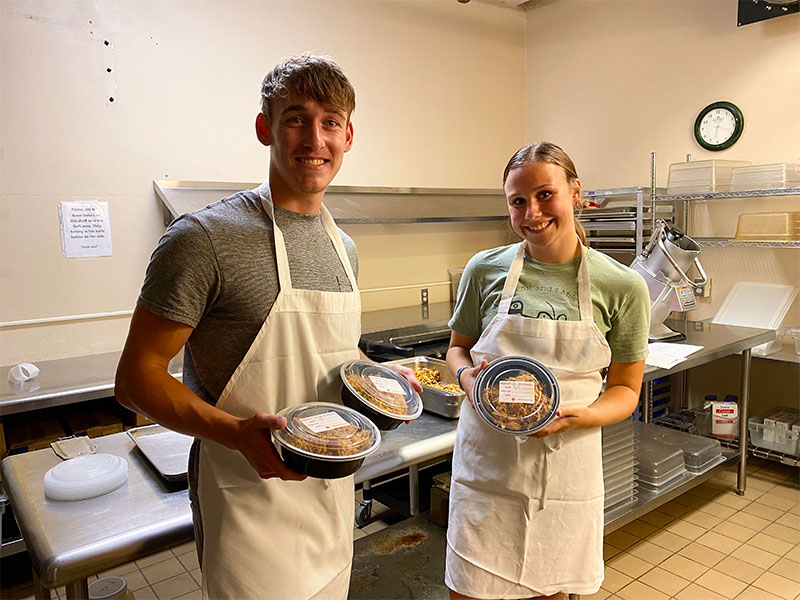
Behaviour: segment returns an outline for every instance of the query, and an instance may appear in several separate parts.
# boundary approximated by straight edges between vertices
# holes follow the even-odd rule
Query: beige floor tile
[[[754,502],[742,509],[742,512],[755,515],[770,521],[774,521],[780,518],[786,512],[784,511]]]
[[[665,529],[669,532],[690,540],[695,540],[705,533],[706,533],[707,529],[691,523],[683,519],[681,519],[666,526]]]
[[[655,526],[638,519],[621,528],[621,530],[639,538],[645,538],[649,535],[655,532],[658,528]]]
[[[160,600],[172,600],[193,591],[199,589],[193,578],[186,571],[178,576],[170,578],[152,585],[152,587]]]
[[[201,587],[202,585],[202,578],[201,569],[198,568],[191,571],[190,574],[197,584]]]
[[[685,506],[694,509],[708,502],[708,497],[697,496],[690,492],[688,492],[676,498],[674,502]]]
[[[389,527],[389,524],[381,520],[377,520],[370,523],[361,529],[368,535],[375,533]]]
[[[664,561],[659,566],[660,568],[691,581],[695,580],[708,570],[708,567],[695,561],[690,558],[680,554],[672,556]]]
[[[715,501],[736,510],[741,510],[752,501],[734,492],[726,492],[716,497]]]
[[[643,560],[644,560],[653,565],[657,565],[673,555],[672,551],[665,549],[646,540],[644,540],[626,550],[632,555]]]
[[[638,580],[655,589],[665,593],[669,596],[673,596],[686,587],[692,582],[663,569],[657,567],[640,576]]]
[[[624,574],[634,579],[639,577],[654,567],[653,565],[637,557],[632,555],[627,552],[623,552],[608,561],[607,565]]]
[[[683,520],[703,528],[709,530],[723,521],[724,520],[711,514],[696,509],[694,512],[690,513],[683,517]]]
[[[787,511],[794,507],[797,503],[797,501],[782,497],[779,492],[776,492],[776,487],[773,490],[754,501],[755,504],[760,504],[783,511]]]
[[[182,555],[178,557],[179,562],[182,564],[186,571],[190,571],[194,569],[199,567],[199,563],[198,558],[196,552],[190,552]]]
[[[747,541],[751,545],[779,556],[782,556],[791,550],[794,544],[779,539],[762,532],[757,534]]]
[[[749,478],[748,479],[745,486],[749,489],[752,488],[760,491],[765,493],[771,491],[777,484],[773,482]]]
[[[690,543],[690,540],[669,532],[665,530],[661,530],[647,538],[648,541],[666,549],[674,552],[678,551]]]
[[[786,600],[791,600],[800,594],[800,583],[794,581],[785,577],[767,571],[753,583],[754,587],[765,590]]]
[[[607,561],[623,551],[619,549],[604,542],[603,549],[603,557],[604,561]]]
[[[632,578],[617,571],[611,567],[607,566],[605,568],[605,576],[601,587],[615,594],[620,589],[629,584],[632,580]]]
[[[754,565],[763,569],[768,569],[778,561],[779,557],[774,554],[767,551],[745,543],[730,555],[750,564]]]
[[[698,510],[708,513],[723,519],[727,519],[728,518],[737,512],[737,510],[714,500],[698,508]]]
[[[146,587],[136,591],[135,596],[136,600],[159,600],[159,598],[151,587],[147,586]]]
[[[681,517],[690,512],[692,509],[686,506],[680,504],[674,501],[671,501],[659,507],[659,511],[676,518]]]
[[[169,559],[174,557],[174,555],[170,550],[166,550],[155,554],[150,555],[136,561],[136,564],[140,569]]]
[[[800,516],[792,513],[787,512],[775,522],[779,524],[796,529],[800,530]]]
[[[642,516],[641,520],[657,527],[662,527],[668,523],[672,522],[674,519],[673,517],[657,510],[654,510]]]
[[[609,597],[611,593],[605,589],[601,588],[599,591],[594,594],[588,595],[580,595],[581,600],[605,600]]]
[[[709,531],[695,541],[695,542],[726,554],[730,554],[741,545],[741,542],[727,536],[717,533],[713,531]]]
[[[675,600],[728,600],[726,597],[693,583],[674,596]]]
[[[781,598],[763,590],[750,586],[743,591],[740,595],[736,597],[736,600],[782,600]]]
[[[639,542],[639,538],[621,530],[617,530],[604,537],[604,542],[622,550],[624,550]]]
[[[730,517],[727,521],[753,530],[757,532],[761,531],[772,522],[761,517],[741,511],[740,511]]]
[[[699,544],[695,542],[680,551],[679,555],[683,556],[700,565],[707,567],[712,567],[724,558],[726,554]]]
[[[797,545],[784,555],[785,558],[792,560],[796,562],[800,562],[800,545]]]
[[[129,573],[139,570],[135,562],[131,562],[102,572],[97,574],[100,577],[106,577],[117,576],[122,577]]]
[[[786,558],[782,558],[771,567],[769,571],[787,578],[799,583],[800,583],[800,563]]]
[[[616,595],[625,600],[669,600],[669,596],[653,588],[638,581],[634,581],[629,584],[617,592]]]
[[[167,560],[140,569],[151,586],[156,583],[170,578],[185,572],[183,565],[179,562],[177,558],[173,557]]]
[[[732,538],[740,542],[745,542],[755,535],[756,535],[757,531],[732,522],[729,520],[721,523],[712,529],[713,532]]]
[[[770,492],[770,495],[791,501],[796,503],[800,501],[800,490],[795,483],[795,485],[788,485],[784,483],[775,486]]]
[[[720,489],[716,486],[712,486],[707,482],[696,487],[691,490],[691,494],[697,496],[708,499],[712,498],[720,494]]]
[[[800,543],[800,530],[775,522],[767,526],[763,531],[764,533],[776,538],[780,539],[793,545]]]
[[[196,545],[194,541],[191,541],[171,549],[172,553],[176,556],[180,556],[189,552],[195,552],[196,554],[197,549]]]
[[[196,588],[196,589],[192,591],[185,595],[179,596],[177,600],[202,600],[203,596],[202,597],[202,592],[200,588]]]
[[[148,582],[145,578],[141,571],[138,568],[137,570],[126,574],[123,576],[127,583],[128,589],[134,592],[149,585]]]
[[[367,533],[362,530],[363,529],[355,528],[353,533],[354,541],[362,538],[367,536]]]
[[[765,572],[765,569],[744,561],[733,556],[727,556],[715,566],[715,570],[725,573],[745,583],[750,584]]]
[[[715,569],[711,569],[696,579],[695,583],[705,588],[712,590],[721,595],[727,598],[734,598],[746,588],[747,584]]]

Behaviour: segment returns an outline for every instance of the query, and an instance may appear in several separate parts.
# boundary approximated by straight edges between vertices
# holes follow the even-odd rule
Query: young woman
[[[548,142],[523,147],[508,161],[503,181],[512,226],[523,242],[478,253],[468,263],[460,284],[447,361],[470,401],[463,404],[453,458],[446,573],[451,598],[564,598],[567,593],[586,594],[597,592],[603,579],[602,537],[604,496],[600,426],[626,419],[636,407],[644,369],[649,325],[649,297],[645,282],[637,273],[585,245],[585,236],[573,213],[581,202],[581,185],[572,161],[561,148]],[[560,382],[561,406],[554,421],[532,436],[521,438],[494,430],[479,419],[472,406],[472,387],[479,372],[494,358],[513,354],[533,357],[548,366]],[[608,368],[603,390],[603,370]]]

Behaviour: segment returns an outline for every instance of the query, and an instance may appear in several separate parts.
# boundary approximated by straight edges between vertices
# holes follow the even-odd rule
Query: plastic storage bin
[[[777,211],[779,212],[745,213],[739,215],[734,239],[740,241],[793,241],[800,240],[800,211]]]
[[[733,190],[746,190],[765,189],[800,186],[800,164],[796,163],[773,163],[775,164],[757,165],[738,167],[734,168],[731,173],[731,185]]]
[[[800,456],[800,446],[798,442],[800,438],[800,409],[781,406],[773,409],[762,415],[751,417],[748,422],[751,441],[755,446],[795,456]]]
[[[675,163],[670,165],[667,194],[715,192],[729,190],[731,182],[731,173],[734,168],[751,165],[750,161],[741,161],[714,159],[689,162]]]

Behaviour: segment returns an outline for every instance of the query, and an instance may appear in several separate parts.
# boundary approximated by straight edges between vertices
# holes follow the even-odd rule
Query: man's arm
[[[143,414],[170,429],[215,442],[242,453],[262,478],[277,477],[296,480],[305,478],[284,466],[271,441],[269,431],[285,427],[285,418],[260,412],[247,419],[238,418],[207,403],[168,373],[169,362],[185,344],[193,330],[190,326],[160,317],[138,306],[134,312],[125,346],[116,373],[115,396],[122,405]]]

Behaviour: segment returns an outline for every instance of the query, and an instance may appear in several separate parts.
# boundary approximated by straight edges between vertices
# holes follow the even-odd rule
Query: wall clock
[[[731,147],[741,136],[744,126],[744,119],[742,113],[738,107],[730,102],[720,101],[711,104],[702,109],[696,119],[694,127],[695,138],[700,145],[707,150],[718,151]]]

